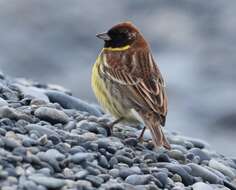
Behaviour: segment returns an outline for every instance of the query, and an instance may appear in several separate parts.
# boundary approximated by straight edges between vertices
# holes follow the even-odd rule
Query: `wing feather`
[[[138,105],[147,106],[151,109],[157,113],[163,118],[161,123],[164,127],[165,123],[165,119],[167,112],[167,98],[165,90],[165,86],[164,81],[160,72],[152,57],[151,53],[147,52],[139,51],[141,52],[136,52],[130,57],[131,63],[130,63],[131,69],[129,70],[122,66],[126,64],[121,64],[121,66],[115,68],[107,66],[104,66],[103,71],[105,76],[117,83],[126,87],[133,92],[133,96],[134,100],[138,101]],[[143,101],[140,103],[140,95]],[[126,54],[122,56],[127,56]]]

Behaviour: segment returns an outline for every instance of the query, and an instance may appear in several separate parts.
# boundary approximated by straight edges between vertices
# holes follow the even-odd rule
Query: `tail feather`
[[[148,127],[150,130],[152,137],[153,142],[156,148],[158,148],[162,146],[167,149],[171,149],[171,147],[162,130],[160,125],[155,125],[151,124],[151,126],[149,123]]]

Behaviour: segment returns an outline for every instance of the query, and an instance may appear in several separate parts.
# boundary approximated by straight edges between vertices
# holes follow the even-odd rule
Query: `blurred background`
[[[0,68],[4,73],[12,76],[29,78],[42,83],[53,83],[62,85],[71,90],[75,96],[91,102],[96,102],[90,87],[90,76],[92,65],[103,44],[100,40],[96,39],[95,34],[104,31],[116,23],[127,20],[134,22],[141,30],[146,38],[150,42],[154,56],[166,80],[169,99],[169,112],[167,120],[167,129],[171,131],[177,131],[181,134],[198,138],[208,141],[216,151],[236,158],[236,134],[236,69],[235,65],[236,55],[236,1],[232,0],[223,1],[219,0],[210,1],[200,0],[180,0],[176,1],[168,0],[141,0],[132,1],[96,0],[91,1],[73,0],[68,1],[64,0],[51,1],[47,0],[0,0]]]

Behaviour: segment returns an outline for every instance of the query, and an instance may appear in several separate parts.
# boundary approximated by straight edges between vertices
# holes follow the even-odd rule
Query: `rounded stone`
[[[49,122],[53,124],[61,123],[65,124],[69,122],[69,118],[63,111],[52,108],[46,107],[41,107],[37,109],[36,109],[34,113],[36,117],[40,118],[41,119]]]
[[[152,177],[152,176],[148,174],[144,175],[139,175],[136,174],[128,176],[125,180],[125,182],[130,184],[133,185],[143,185],[148,184],[150,180]]]

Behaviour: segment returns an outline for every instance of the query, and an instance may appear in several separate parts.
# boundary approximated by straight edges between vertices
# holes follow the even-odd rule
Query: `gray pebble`
[[[104,155],[101,155],[98,160],[99,165],[105,168],[109,168],[110,166],[107,159]]]
[[[76,183],[77,190],[94,190],[94,188],[92,186],[91,182],[90,182],[86,180],[77,180]]]
[[[157,157],[157,161],[160,162],[171,162],[171,161],[168,155],[163,153],[161,154]]]
[[[188,166],[192,167],[190,168],[192,169],[190,174],[193,176],[199,177],[203,178],[204,181],[208,181],[210,183],[218,184],[222,184],[222,180],[216,175],[212,172],[205,168],[199,165],[193,163],[189,163]]]
[[[206,151],[205,152],[202,150],[198,148],[193,148],[188,151],[196,156],[199,156],[200,160],[201,163],[203,160],[210,160],[210,156],[208,155]]]
[[[2,139],[5,147],[8,149],[12,150],[13,149],[17,147],[21,146],[21,143],[18,141],[12,138],[3,137]]]
[[[69,118],[63,111],[52,108],[46,107],[41,107],[37,109],[36,109],[34,113],[36,117],[40,118],[41,119],[49,122],[53,124],[60,123],[61,123],[65,124],[69,122]]]
[[[75,174],[75,176],[77,179],[81,179],[85,178],[88,174],[88,171],[86,170],[82,170],[78,172]]]
[[[133,164],[133,160],[127,157],[121,155],[117,155],[115,156],[118,161],[119,164],[120,162],[123,163],[128,164],[126,165],[132,166]]]
[[[185,185],[192,185],[194,181],[193,177],[186,171],[184,167],[179,164],[165,163],[156,163],[156,165],[157,167],[166,168],[171,172],[174,174],[176,173],[177,174],[181,176],[182,180]]]
[[[45,157],[50,157],[56,160],[59,160],[60,161],[64,159],[65,157],[66,156],[58,151],[59,150],[54,149],[50,149],[45,152]]]
[[[110,180],[106,183],[104,185],[103,183],[101,187],[106,190],[127,190],[125,189],[130,190],[131,190],[133,189],[127,188],[126,189],[122,183],[118,183],[118,182],[114,180]]]
[[[101,174],[100,170],[97,169],[93,167],[89,166],[85,168],[87,169],[86,170],[90,173],[89,174],[97,176],[97,175]]]
[[[11,108],[7,106],[2,106],[4,107],[0,107],[0,118],[8,118],[14,120],[18,120],[22,119],[27,121],[32,122],[33,120],[30,116],[24,113],[13,108]]]
[[[7,101],[6,101],[2,98],[0,96],[0,107],[7,106],[8,105]]]
[[[37,189],[37,186],[35,182],[31,181],[29,181],[25,180],[24,182],[19,184],[19,186],[26,190],[33,190]]]
[[[169,151],[168,152],[169,157],[173,158],[182,162],[186,161],[185,160],[185,157],[183,153],[182,152],[178,150],[173,149]]]
[[[46,91],[45,94],[47,95],[51,102],[56,102],[60,104],[63,108],[68,109],[75,109],[80,111],[84,111],[89,113],[92,115],[98,116],[102,116],[102,114],[99,109],[98,109],[94,106],[91,105],[86,102],[83,101],[79,99],[65,94],[60,92],[54,91]]]
[[[78,121],[77,126],[78,128],[86,130],[90,132],[98,134],[103,134],[101,135],[107,136],[107,132],[106,129],[103,128],[98,124],[94,122],[89,122],[85,120],[83,120],[79,122]]]
[[[148,184],[150,180],[152,177],[153,176],[146,174],[148,175],[139,175],[136,174],[128,176],[125,180],[125,182],[133,185],[143,185]]]
[[[61,188],[67,183],[64,180],[56,178],[50,177],[47,176],[47,177],[39,175],[33,175],[29,176],[29,179],[33,181],[38,184],[45,186],[48,188],[57,189]]]
[[[94,158],[94,154],[92,153],[88,153],[81,152],[77,153],[69,157],[69,161],[70,160],[75,163],[78,164],[87,160],[90,161],[92,161]]]
[[[50,176],[51,172],[52,171],[48,168],[42,168],[38,170],[38,173],[43,174],[45,176]]]
[[[231,177],[229,178],[234,179],[236,175],[231,168],[227,166],[222,163],[219,162],[215,159],[211,159],[209,162],[209,167],[213,168],[219,171],[225,175]]]
[[[123,143],[120,142],[120,139],[119,139],[115,137],[110,137],[106,138],[101,138],[96,141],[97,145],[98,143],[99,148],[103,148],[109,151],[109,152],[111,151],[113,153],[120,149],[124,147]]]
[[[155,177],[159,180],[161,184],[160,188],[165,188],[167,186],[168,182],[168,174],[163,172],[159,172],[157,173],[152,174],[155,176],[153,177]]]
[[[194,184],[193,184],[192,188],[193,186],[193,190],[214,190],[214,188],[210,185],[202,182],[198,182]]]
[[[104,179],[100,177],[91,175],[88,175],[84,178],[87,180],[91,182],[94,187],[99,187],[104,181]]]
[[[136,138],[131,138],[133,137],[129,138],[126,138],[124,141],[125,144],[129,146],[136,146],[138,143],[138,139]]]
[[[23,97],[31,97],[38,98],[36,99],[42,100],[46,102],[50,102],[49,101],[48,97],[44,94],[42,89],[31,86],[24,86],[20,84],[14,84],[20,89],[21,93],[25,96]]]
[[[80,152],[85,152],[85,149],[81,146],[75,146],[73,147],[69,150],[70,155],[71,154],[74,154]]]
[[[33,124],[28,124],[30,125],[26,125],[25,128],[29,131],[37,131],[38,134],[39,132],[39,136],[43,136],[45,134],[48,136],[53,135],[58,136],[58,134],[54,131],[49,128],[49,126],[45,125],[41,126],[43,125]]]
[[[121,168],[119,172],[119,176],[124,179],[129,176],[135,174],[141,174],[141,171],[139,167],[135,166],[134,166],[130,168]]]

